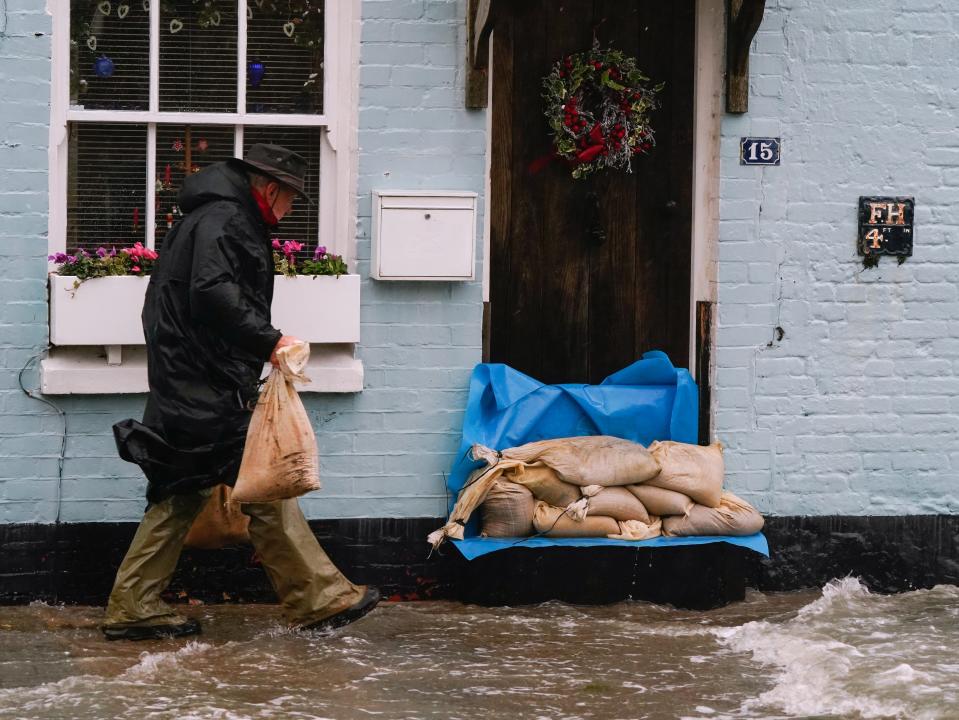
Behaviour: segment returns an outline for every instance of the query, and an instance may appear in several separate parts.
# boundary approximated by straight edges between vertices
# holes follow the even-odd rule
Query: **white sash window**
[[[316,207],[299,199],[275,236],[304,243],[303,256],[311,256],[317,244],[343,257],[354,272],[356,74],[359,46],[359,0],[50,0],[53,17],[53,78],[51,104],[49,253],[130,247],[138,241],[161,252],[164,234],[181,214],[176,197],[185,177],[216,161],[243,156],[252,144],[265,142],[283,145],[303,155],[310,162],[307,189]],[[57,348],[44,364],[47,389],[52,392],[90,392],[62,374],[54,378]],[[357,327],[318,342],[344,343],[343,337],[359,336],[357,291],[348,313]],[[119,349],[114,345],[104,356],[118,365]],[[53,344],[76,346],[84,331],[77,327],[72,341]],[[322,312],[319,307],[303,307],[302,314]],[[321,356],[335,348],[317,348]],[[86,356],[98,351],[86,346]],[[131,347],[128,358],[138,357]]]

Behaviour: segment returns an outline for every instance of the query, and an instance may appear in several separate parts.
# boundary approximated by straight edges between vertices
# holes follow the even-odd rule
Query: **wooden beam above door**
[[[469,0],[467,14],[467,57],[466,108],[484,108],[488,106],[488,73],[489,41],[496,18],[496,0]]]
[[[763,19],[765,0],[729,0],[729,6],[727,26],[727,87],[726,110],[730,113],[744,113],[748,111],[749,89],[749,52],[752,41]]]
[[[744,113],[748,111],[749,89],[749,49],[764,16],[765,0],[728,0],[728,13],[726,51],[727,67],[726,110],[730,113]],[[497,17],[498,4],[503,0],[468,0],[467,19],[467,68],[465,104],[467,108],[484,108],[488,106],[488,72],[489,42]]]

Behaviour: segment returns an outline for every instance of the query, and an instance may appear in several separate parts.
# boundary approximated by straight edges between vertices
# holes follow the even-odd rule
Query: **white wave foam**
[[[831,611],[838,605],[845,605],[851,602],[869,597],[871,593],[862,583],[859,578],[848,576],[843,578],[831,580],[823,588],[821,597],[809,604],[801,608],[798,612],[799,617],[818,615]]]
[[[902,717],[906,709],[902,703],[876,700],[865,693],[850,693],[842,680],[849,675],[854,663],[862,654],[852,646],[825,638],[819,639],[791,636],[781,628],[764,621],[748,623],[726,638],[730,648],[737,651],[752,653],[754,659],[764,664],[777,666],[780,670],[774,687],[760,696],[757,701],[749,701],[748,705],[770,705],[782,708],[787,713],[800,716],[837,714],[842,715],[858,713],[867,718],[889,718]]]
[[[873,594],[855,577],[832,580],[823,589],[821,597],[800,609],[792,619],[755,621],[736,628],[717,628],[716,635],[730,650],[751,654],[754,660],[777,670],[773,688],[744,704],[740,711],[747,714],[763,707],[775,707],[791,716],[833,716],[865,718],[900,718],[912,720],[945,716],[911,705],[909,698],[935,690],[937,680],[932,674],[916,668],[901,659],[902,646],[890,641],[886,633],[876,633],[875,624],[888,621],[891,599]]]
[[[141,653],[137,664],[127,669],[120,677],[126,679],[135,679],[140,680],[151,677],[161,672],[167,673],[175,668],[182,670],[181,660],[185,658],[203,653],[212,648],[212,645],[193,640],[188,642],[185,646],[174,651],[146,652]]]

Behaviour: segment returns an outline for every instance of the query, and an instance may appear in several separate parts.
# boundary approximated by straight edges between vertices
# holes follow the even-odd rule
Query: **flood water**
[[[530,720],[563,719],[876,718],[959,719],[959,587],[949,586],[891,596],[870,594],[856,579],[846,578],[817,591],[782,594],[751,593],[744,602],[711,612],[690,612],[637,602],[589,608],[554,603],[518,608],[484,608],[448,602],[388,603],[355,625],[327,634],[292,633],[282,628],[277,607],[224,605],[184,608],[205,625],[200,638],[139,643],[105,642],[96,629],[101,609],[45,606],[0,608],[0,718],[198,718],[411,719]]]

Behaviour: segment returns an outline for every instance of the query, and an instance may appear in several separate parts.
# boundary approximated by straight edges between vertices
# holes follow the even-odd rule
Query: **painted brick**
[[[470,371],[480,356],[481,291],[479,281],[454,288],[448,286],[363,282],[362,338],[357,354],[365,363],[366,389],[358,395],[307,395],[303,398],[317,432],[325,491],[302,502],[309,517],[439,516],[446,510],[443,476],[454,460]],[[50,66],[50,19],[41,0],[7,0],[7,32],[0,40],[0,96],[8,112],[0,118],[0,286],[0,522],[52,522],[55,517],[60,420],[48,407],[22,394],[15,373],[46,345],[47,163]],[[363,0],[362,9],[359,110],[358,256],[369,261],[370,190],[385,187],[481,190],[484,184],[485,113],[463,108],[465,0]],[[67,412],[68,429],[61,516],[66,522],[137,520],[143,511],[145,483],[139,469],[116,458],[110,426],[119,419],[142,416],[144,397],[52,397]],[[27,374],[28,387],[37,387],[36,371]]]
[[[940,0],[915,0],[906,6],[857,0],[839,5],[814,1],[771,3],[753,45],[750,112],[722,120],[715,434],[727,444],[728,485],[768,513],[793,514],[958,512],[954,481],[959,466],[959,253],[955,189],[959,184],[959,144],[955,133],[956,39],[959,11]],[[470,370],[481,355],[480,283],[427,286],[363,282],[363,340],[357,354],[365,363],[367,388],[356,396],[306,396],[307,408],[317,430],[328,490],[302,502],[310,517],[431,516],[443,514],[447,500],[442,478],[454,458]],[[57,515],[55,495],[61,421],[48,407],[20,393],[15,376],[26,361],[46,346],[45,286],[50,19],[41,0],[6,0],[7,28],[0,40],[0,95],[7,113],[0,120],[0,436],[0,522],[51,522]],[[486,114],[463,109],[465,0],[362,0],[357,247],[360,272],[369,270],[370,190],[402,187],[483,190]],[[110,424],[142,413],[143,397],[85,398],[55,398],[67,413],[68,435],[61,514],[66,521],[136,520],[142,511],[144,483],[138,469],[114,457]],[[857,196],[873,193],[903,193],[917,196],[916,254],[902,268],[885,260],[876,270],[863,270],[854,250]],[[781,135],[784,139],[783,167],[759,169],[738,166],[740,135]],[[862,113],[882,98],[883,112]]]
[[[717,376],[738,391],[728,408],[716,397],[715,434],[729,443],[730,484],[739,483],[763,509],[785,514],[950,512],[955,503],[954,475],[959,468],[959,361],[957,247],[953,241],[959,179],[959,142],[948,120],[956,100],[936,92],[937,85],[956,85],[954,28],[959,11],[935,0],[905,6],[890,4],[880,14],[865,0],[834,6],[817,0],[770,6],[753,46],[751,107],[747,115],[722,119]],[[879,268],[864,271],[855,250],[857,197],[868,194],[911,194],[917,197],[916,253],[903,267],[884,259]],[[784,137],[783,166],[750,172],[739,166],[731,147],[746,134]],[[779,308],[766,322],[769,338],[776,323],[787,333],[770,357],[762,347],[737,347],[759,337],[760,315],[735,310],[765,298]],[[772,448],[772,463],[755,478],[744,474],[753,451]],[[889,113],[861,113],[881,96]]]

